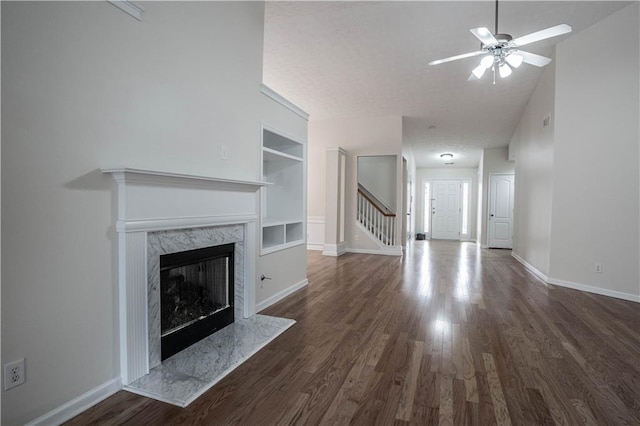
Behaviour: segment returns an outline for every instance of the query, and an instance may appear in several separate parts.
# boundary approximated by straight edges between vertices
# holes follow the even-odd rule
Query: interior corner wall
[[[26,358],[27,383],[2,393],[2,424],[24,424],[119,376],[116,210],[113,178],[100,173],[99,167],[125,166],[248,180],[260,179],[260,87],[262,72],[264,5],[259,2],[146,2],[142,23],[106,2],[2,2],[2,267],[2,363]],[[227,146],[228,160],[221,160],[221,144]]]
[[[345,231],[347,247],[352,248],[369,250],[377,248],[375,244],[367,239],[366,235],[359,232],[356,222],[357,169],[356,160],[359,155],[396,155],[399,159],[398,173],[401,174],[402,135],[402,118],[398,116],[376,117],[318,120],[310,120],[308,128],[308,183],[307,187],[308,201],[307,213],[309,217],[325,217],[326,149],[332,147],[341,147],[347,151],[346,175],[346,208]],[[401,175],[398,184],[399,198],[401,193]],[[360,237],[355,240],[356,233]]]
[[[397,175],[397,156],[381,156],[361,156],[356,159],[357,163],[357,175],[358,183],[362,185],[381,202],[385,206],[395,212],[399,211],[396,204],[396,199],[397,189],[395,183],[395,179]]]
[[[307,253],[306,244],[301,245],[259,256],[256,267],[256,304],[259,308],[274,303],[302,284],[306,283],[307,273]],[[299,141],[307,142],[307,120],[266,96],[261,96],[261,107],[260,114],[262,123]],[[268,276],[271,280],[260,280],[261,275]],[[306,199],[303,199],[304,206],[303,212],[306,208]],[[302,179],[307,179],[305,173]],[[303,214],[304,221],[307,214]],[[256,129],[259,135],[260,128]]]
[[[508,160],[508,147],[503,147],[499,148],[488,148],[483,150],[481,161],[482,182],[480,194],[478,198],[479,208],[480,227],[479,238],[481,238],[481,244],[484,248],[488,245],[488,234],[487,230],[488,224],[488,209],[489,185],[489,175],[499,173],[514,174],[515,170],[514,162]],[[519,185],[516,181],[515,186]]]
[[[425,204],[423,182],[435,179],[466,179],[470,180],[471,201],[469,207],[469,237],[472,241],[476,240],[477,236],[476,232],[477,222],[475,214],[478,204],[478,169],[474,168],[417,168],[416,187],[415,210],[416,222],[416,232],[424,232],[424,226]]]
[[[640,184],[639,141],[639,73],[639,3],[634,3],[557,44],[556,63],[555,138],[550,276],[568,285],[576,284],[610,294],[640,299],[640,283],[638,267],[639,251]],[[594,273],[595,263],[602,263],[602,273]]]
[[[555,120],[554,110],[555,92],[555,61],[552,61],[544,70],[522,116],[509,146],[509,153],[515,160],[515,191],[513,252],[545,275],[549,275],[549,258],[550,252],[553,175],[554,132]],[[543,122],[547,114],[550,118],[549,124],[544,127]]]

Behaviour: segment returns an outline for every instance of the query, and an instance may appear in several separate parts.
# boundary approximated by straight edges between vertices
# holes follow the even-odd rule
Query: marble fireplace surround
[[[160,300],[161,296],[160,279],[160,256],[189,250],[234,243],[234,319],[244,318],[244,228],[241,224],[200,228],[180,229],[151,232],[147,234],[147,266],[148,292],[147,296],[148,316],[148,339],[149,365],[150,369],[161,363],[161,319]]]
[[[258,190],[267,183],[233,180],[201,176],[120,167],[101,169],[103,173],[111,174],[117,184],[118,277],[119,291],[119,332],[121,379],[124,386],[148,374],[149,370],[160,363],[159,284],[159,255],[219,244],[234,243],[235,267],[235,297],[234,313],[236,320],[253,316],[255,312],[255,264],[257,249]]]

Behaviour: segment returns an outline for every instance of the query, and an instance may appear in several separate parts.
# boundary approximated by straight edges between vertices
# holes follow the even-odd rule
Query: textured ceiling
[[[479,81],[467,82],[471,71],[480,60],[476,57],[429,67],[428,61],[480,49],[479,43],[468,29],[484,26],[494,30],[494,2],[425,1],[419,2],[267,2],[265,9],[265,26],[264,83],[309,113],[312,120],[353,117],[403,116],[405,139],[412,145],[418,167],[441,167],[440,152],[453,152],[455,167],[477,167],[482,148],[506,146],[541,74],[541,69],[524,64],[506,79],[497,78],[494,86],[489,72]],[[555,2],[501,1],[499,12],[499,32],[512,34],[513,38],[562,23],[572,25],[574,34],[625,6],[629,2]],[[553,45],[571,34],[529,45],[525,50],[547,56],[553,55]]]

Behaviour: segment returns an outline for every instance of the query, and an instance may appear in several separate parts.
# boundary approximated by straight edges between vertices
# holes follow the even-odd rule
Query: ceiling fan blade
[[[559,25],[542,30],[541,30],[515,39],[511,42],[517,46],[522,46],[542,40],[571,32],[572,30],[571,26],[564,24]]]
[[[532,53],[518,50],[517,54],[523,57],[523,62],[536,66],[541,67],[545,66],[550,63],[553,59]]]
[[[486,27],[482,27],[478,28],[474,28],[469,31],[485,45],[489,45],[498,44],[498,40],[494,36]]]
[[[477,52],[472,52],[454,56],[429,62],[428,65],[435,65],[443,63],[476,56],[487,53],[483,51],[475,51]]]

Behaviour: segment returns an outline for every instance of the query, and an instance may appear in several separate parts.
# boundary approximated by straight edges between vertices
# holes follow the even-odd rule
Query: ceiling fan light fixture
[[[480,79],[483,75],[487,68],[482,63],[472,70],[472,74],[477,78]]]
[[[447,153],[445,153],[440,155],[440,157],[446,162],[450,162],[453,158],[453,154]]]
[[[505,58],[506,62],[512,67],[514,68],[518,68],[522,63],[524,59],[523,56],[520,55],[516,53],[512,53]]]
[[[484,67],[486,69],[490,68],[494,61],[494,57],[490,55],[483,57],[480,63],[480,65]]]
[[[505,78],[511,75],[512,73],[511,67],[506,63],[504,63],[499,66],[499,73],[501,78]]]

